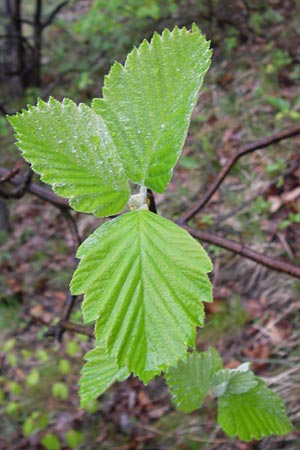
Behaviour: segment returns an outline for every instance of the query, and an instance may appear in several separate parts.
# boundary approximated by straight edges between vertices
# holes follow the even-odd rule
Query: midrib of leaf
[[[144,78],[141,76],[137,78],[139,91],[143,93],[144,86],[152,86],[153,95],[149,96],[147,100],[149,107],[136,111],[136,117],[139,117],[140,122],[148,124],[149,128],[151,127],[151,135],[153,135],[160,129],[162,121],[164,124],[167,120],[166,114],[162,107],[158,108],[158,99],[167,98],[169,95],[168,83],[165,82],[167,78],[172,85],[172,77],[169,76],[172,72],[171,67],[169,74],[165,75],[165,66],[161,60],[161,53],[156,51],[156,47],[145,40],[141,45],[139,49],[133,50],[137,57],[136,61],[140,68],[139,73],[143,74]],[[144,154],[145,168],[142,178],[142,182],[144,185],[150,163],[151,155],[155,150],[159,137],[153,142],[152,148],[148,147],[148,152]],[[150,45],[152,45],[152,57],[142,61],[139,56],[144,48],[150,48]],[[140,132],[138,123],[136,124],[138,136],[143,139],[141,148],[147,149],[147,136]],[[153,66],[155,60],[155,68],[161,75],[160,77],[161,83],[155,83],[152,78]],[[153,43],[157,35],[156,33],[153,38]]]
[[[154,125],[158,129],[163,126],[163,132],[158,137],[154,145],[154,150],[149,153],[149,158],[148,162],[149,168],[157,158],[155,149],[162,137],[166,140],[166,132],[169,128],[169,124],[178,123],[174,118],[174,111],[176,116],[177,108],[183,105],[192,104],[192,106],[187,116],[181,115],[180,121],[186,125],[186,130],[182,137],[182,142],[177,144],[180,149],[185,141],[190,119],[190,114],[194,106],[201,84],[200,80],[196,90],[189,92],[193,98],[193,105],[191,99],[184,92],[184,87],[188,85],[184,79],[185,69],[178,60],[178,54],[184,55],[186,51],[183,40],[177,39],[176,50],[170,43],[170,34],[166,40],[166,45],[168,49],[169,58],[168,63],[170,67],[162,60],[162,55],[159,48],[154,45],[155,41],[161,41],[162,37],[156,33],[153,38],[153,64],[156,59],[159,61],[159,67],[162,74],[161,77],[162,82],[167,81],[167,83],[160,84],[161,90],[159,98],[163,98],[171,99],[165,104],[174,104],[171,111],[163,108],[163,113],[160,121]],[[193,54],[192,43],[192,31],[191,34],[187,34],[186,39],[190,39],[189,55]],[[174,29],[174,36],[182,35],[183,30]],[[181,86],[182,90],[178,94],[177,86]],[[200,70],[201,74],[200,79],[203,74]],[[176,97],[173,96],[176,91]],[[176,164],[176,158],[173,164]],[[173,63],[177,60],[177,64]],[[177,152],[177,157],[180,155]],[[199,45],[197,49],[199,52]],[[164,36],[168,34],[166,32]]]
[[[92,270],[96,262],[101,261],[102,254],[96,251],[92,251],[90,261],[85,263],[85,272],[87,275],[85,282],[81,285],[81,289],[91,295],[92,291],[97,299],[98,291],[98,284],[106,280],[106,284],[101,291],[102,297],[111,298],[114,291],[119,293],[126,282],[130,274],[128,270],[128,265],[130,265],[132,271],[133,267],[134,267],[132,263],[136,260],[136,253],[129,254],[127,258],[128,239],[122,239],[122,235],[120,235],[119,246],[113,246],[113,239],[111,239],[110,261],[111,266],[107,263],[103,268],[100,280],[98,272]],[[103,314],[103,308],[102,304],[98,302],[97,314],[94,310],[90,312],[92,301],[92,296],[88,304],[84,303],[83,306],[83,313],[85,322],[96,320],[100,314]],[[114,283],[111,282],[111,268],[116,265],[116,274],[114,278]],[[123,315],[126,304],[125,307],[120,308],[120,314]],[[131,249],[134,245],[134,239],[131,242]],[[106,320],[110,320],[108,316]]]
[[[184,326],[184,322],[178,313],[177,317],[166,298],[176,298],[176,293],[167,281],[162,275],[166,270],[169,271],[171,267],[158,267],[157,261],[155,261],[155,251],[157,252],[158,248],[153,237],[157,231],[148,222],[148,228],[152,230],[152,238],[151,234],[147,233],[147,238],[148,242],[144,242],[146,237],[142,225],[143,216],[140,216],[141,221],[138,221],[139,235],[141,238],[139,241],[140,268],[142,276],[142,285],[144,289],[149,283],[157,295],[153,296],[153,300],[160,298],[160,302],[155,304],[156,308],[152,311],[157,311],[159,317],[164,317],[167,333],[174,337],[174,342],[176,342],[176,332],[174,331],[174,327],[167,323],[172,316],[173,320],[186,336],[185,341],[185,345],[194,345],[194,339],[195,335],[190,336]],[[153,326],[149,328],[150,321],[148,319],[148,327],[145,326],[145,320],[144,323],[145,333],[148,350],[149,348],[149,336],[153,345]],[[182,303],[176,306],[182,309],[187,317],[193,322],[194,318],[188,309]],[[169,292],[168,296],[162,296],[159,290],[158,286],[164,286],[164,284]],[[150,279],[151,269],[156,275],[155,279]],[[149,242],[151,242],[152,247],[152,251],[148,253]],[[158,317],[153,317],[153,323],[158,322]],[[145,263],[144,257],[147,253],[147,259]],[[146,274],[145,269],[147,266],[149,269]],[[149,318],[150,311],[148,309],[147,313]],[[145,292],[142,297],[146,298]]]
[[[116,62],[105,80],[103,91],[103,99],[95,99],[91,107],[104,118],[115,144],[118,148],[128,179],[138,184],[142,184],[159,192],[163,192],[170,180],[173,168],[178,158],[187,133],[190,117],[196,101],[203,77],[209,65],[210,53],[207,43],[196,26],[189,32],[185,28],[179,29],[175,27],[173,31],[165,30],[161,36],[155,33],[150,43],[143,41],[139,48],[135,48],[127,57],[124,67]]]
[[[282,401],[276,394],[266,387],[262,379],[255,377],[258,385],[246,392],[238,394],[227,394],[219,397],[218,402],[219,407],[218,416],[218,421],[226,433],[230,436],[236,436],[245,441],[249,441],[253,439],[262,439],[264,436],[284,434],[292,430],[292,426],[285,412],[285,409]]]
[[[157,254],[158,248],[154,240],[149,237],[148,236],[148,240],[152,242],[152,252],[147,252],[148,260],[147,258],[148,264],[153,270],[156,274],[156,280],[151,280],[151,284],[158,294],[159,292],[158,286],[166,285],[167,290],[169,291],[169,298],[176,298],[176,292],[164,278],[162,274],[169,270],[170,272],[170,268],[162,262],[163,267],[158,267],[156,261],[154,260],[155,256],[154,257],[155,251]],[[164,308],[165,312],[168,312],[174,319],[178,324],[181,328],[182,323],[181,319],[174,314],[167,301],[164,296],[161,298],[162,302],[160,306]],[[186,317],[188,317],[193,320],[193,316],[187,306],[181,303],[178,307],[181,308]],[[186,277],[182,271],[181,273],[182,277],[186,279],[187,284],[190,280],[190,278]],[[149,281],[149,277],[145,281],[148,285]],[[189,295],[188,291],[186,295]],[[152,235],[155,236],[155,234]]]
[[[188,345],[194,346],[196,325],[202,325],[204,316],[202,301],[211,301],[211,286],[205,272],[211,269],[211,263],[201,246],[184,231],[167,220],[148,211],[135,211],[126,214],[100,227],[81,247],[78,252],[81,261],[74,275],[71,287],[73,294],[85,293],[83,310],[85,319],[96,320],[95,331],[97,340],[104,343],[110,357],[115,358],[120,368],[126,366],[145,382],[174,362],[184,354]],[[188,278],[192,270],[185,271],[184,267],[193,265],[194,260],[199,277]],[[172,245],[177,236],[179,249]]]
[[[141,331],[146,329],[145,324],[145,316],[144,303],[142,300],[144,296],[143,286],[144,274],[142,267],[143,252],[141,242],[139,238],[142,235],[140,225],[140,221],[134,221],[134,231],[132,234],[131,244],[132,256],[130,260],[124,258],[123,262],[124,271],[126,278],[122,287],[118,291],[114,283],[113,289],[119,292],[118,301],[116,306],[110,314],[109,319],[103,327],[103,320],[95,330],[97,336],[101,326],[101,334],[109,330],[109,337],[107,343],[111,348],[111,353],[114,354],[114,348],[118,347],[118,353],[122,355],[123,353],[134,352],[139,345],[145,349],[144,353],[147,354],[147,334],[142,332],[143,336],[141,339]],[[140,336],[131,342],[130,348],[128,346],[129,336]],[[129,292],[132,300],[128,306],[127,298]],[[117,339],[118,335],[122,335],[122,340]],[[131,319],[124,321],[125,315]],[[118,359],[119,364],[123,363]],[[119,269],[123,270],[121,266]],[[109,294],[105,292],[104,295]],[[129,272],[128,265],[130,266]]]
[[[70,198],[70,205],[79,211],[92,212],[96,215],[103,216],[116,213],[123,209],[129,196],[129,186],[120,160],[104,120],[90,108],[82,104],[78,106],[69,99],[64,99],[62,103],[50,98],[48,104],[40,99],[36,107],[29,106],[28,111],[24,111],[9,119],[17,132],[18,144],[25,158],[31,163],[34,170],[40,174],[43,181],[52,185],[56,193],[62,196]]]

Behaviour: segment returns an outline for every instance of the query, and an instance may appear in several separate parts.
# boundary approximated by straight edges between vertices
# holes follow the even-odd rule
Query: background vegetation
[[[254,371],[282,396],[296,431],[285,437],[265,439],[262,443],[243,443],[228,439],[215,425],[215,405],[207,403],[204,408],[189,416],[175,411],[162,381],[157,379],[146,387],[133,378],[113,388],[85,410],[79,409],[77,381],[82,363],[81,356],[90,348],[89,335],[67,332],[62,335],[54,326],[65,313],[69,280],[76,264],[74,256],[78,241],[75,224],[82,239],[102,222],[87,215],[67,212],[29,194],[13,200],[12,189],[1,172],[0,189],[0,414],[0,448],[7,449],[205,449],[298,449],[300,425],[299,283],[294,278],[278,273],[212,245],[206,247],[214,262],[215,303],[208,306],[206,327],[199,332],[198,348],[205,351],[212,344],[219,350],[228,367],[236,367],[241,361],[251,361]],[[27,177],[27,167],[13,143],[13,138],[4,116],[36,101],[37,96],[47,99],[50,94],[59,100],[65,96],[87,103],[100,94],[103,78],[114,60],[123,61],[129,49],[162,28],[197,23],[213,43],[213,64],[205,80],[182,157],[167,193],[155,197],[160,213],[175,220],[207,189],[223,164],[244,144],[298,125],[300,116],[300,33],[299,22],[300,6],[298,0],[212,1],[161,1],[145,0],[117,1],[87,0],[63,2],[39,1],[2,1],[0,20],[0,104],[1,166]],[[242,158],[203,211],[193,219],[193,227],[240,242],[258,251],[300,266],[300,171],[299,136]],[[14,31],[8,30],[9,7],[22,5],[20,18],[22,49]],[[78,301],[72,311],[71,322],[82,324]]]

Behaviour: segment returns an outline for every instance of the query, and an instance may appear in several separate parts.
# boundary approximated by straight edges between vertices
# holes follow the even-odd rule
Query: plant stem
[[[271,269],[284,273],[299,279],[300,277],[300,267],[288,262],[278,260],[263,254],[255,251],[237,242],[214,235],[200,230],[196,230],[183,224],[183,228],[187,230],[190,234],[192,236],[204,242],[212,244],[230,251],[234,253],[256,262]]]
[[[179,225],[183,225],[196,215],[209,201],[213,195],[217,190],[231,170],[237,161],[243,156],[259,149],[265,148],[273,144],[277,143],[281,141],[295,136],[300,135],[300,127],[296,127],[298,128],[289,129],[282,132],[276,133],[270,136],[251,143],[245,145],[230,158],[223,167],[207,190],[204,194],[195,205],[181,216],[177,222]]]

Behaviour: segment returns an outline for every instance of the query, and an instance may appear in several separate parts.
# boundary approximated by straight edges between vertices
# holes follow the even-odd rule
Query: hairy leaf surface
[[[249,441],[253,439],[261,439],[272,434],[279,435],[287,433],[293,428],[289,420],[286,415],[284,406],[282,401],[278,396],[265,386],[261,379],[256,378],[257,386],[246,392],[238,394],[229,394],[219,397],[218,403],[219,407],[218,412],[218,422],[225,432],[232,437],[236,436],[245,441]]]
[[[67,98],[61,103],[51,98],[47,104],[40,99],[36,107],[29,106],[27,110],[8,119],[15,129],[18,140],[18,146],[22,151],[24,158],[31,163],[34,170],[42,176],[43,181],[52,185],[55,192],[61,196],[70,198],[70,203],[73,208],[82,212],[91,212],[100,217],[120,212],[125,206],[129,197],[129,187],[122,164],[119,159],[116,149],[102,117],[84,104],[77,105]]]
[[[180,29],[176,27],[171,31],[166,29],[161,35],[155,33],[150,43],[145,40],[128,55],[124,66],[116,62],[112,67],[110,73],[105,79],[105,85],[103,89],[103,99],[94,99],[92,106],[105,120],[110,131],[124,165],[128,178],[135,183],[142,184],[158,192],[163,192],[169,183],[173,169],[179,156],[186,137],[191,115],[194,108],[205,73],[209,68],[211,53],[208,42],[195,24],[190,32],[184,27]]]
[[[86,362],[82,369],[80,381],[79,380],[80,388],[79,393],[82,407],[86,406],[91,400],[95,399],[105,392],[114,382],[126,380],[130,374],[127,368],[119,368],[119,367],[114,359],[108,356],[103,345],[98,345],[96,348],[91,350],[85,356]]]
[[[178,362],[177,366],[175,368],[171,368],[166,374],[166,380],[171,392],[177,408],[185,412],[192,412],[200,407],[211,388],[214,374],[222,368],[222,362],[217,351],[211,347],[208,352],[201,353],[195,352],[189,353],[186,359]]]
[[[188,346],[194,346],[196,326],[202,326],[204,318],[203,301],[212,301],[211,285],[206,273],[212,269],[212,264],[205,251],[187,232],[171,222],[146,210],[131,212],[104,224],[80,246],[77,257],[82,258],[71,282],[72,294],[84,293],[83,312],[85,322],[96,320],[95,332],[98,340],[104,342],[110,356],[115,357],[119,366],[127,366],[129,370],[146,382],[156,374],[174,364],[184,355]]]

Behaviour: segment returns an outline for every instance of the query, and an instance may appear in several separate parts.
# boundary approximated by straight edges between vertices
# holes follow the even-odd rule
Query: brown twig
[[[300,127],[296,127],[298,128],[289,129],[282,132],[276,133],[266,138],[261,139],[252,143],[247,144],[244,146],[231,157],[222,168],[211,185],[209,187],[205,193],[194,206],[183,214],[177,222],[179,225],[183,225],[196,215],[209,201],[231,170],[237,161],[243,156],[259,149],[265,148],[281,141],[295,136],[300,134]]]
[[[62,316],[62,320],[67,321],[69,320],[70,316],[76,300],[78,296],[74,296],[69,292],[68,291],[67,295],[63,313]]]
[[[13,169],[6,174],[6,175],[1,177],[0,180],[0,184],[8,181],[12,178],[19,173],[20,169],[19,168],[15,168]]]
[[[220,224],[229,218],[234,216],[248,206],[255,200],[259,197],[264,197],[272,186],[276,186],[276,185],[282,175],[285,179],[285,177],[291,174],[299,167],[300,163],[300,159],[295,161],[294,161],[286,171],[278,176],[265,188],[258,190],[250,199],[246,200],[240,204],[232,210],[223,216],[217,217],[213,225],[209,227],[209,232],[213,232],[217,231]]]
[[[9,182],[17,187],[14,190],[7,192],[0,188],[0,197],[6,198],[20,198],[28,192],[35,195],[43,200],[52,204],[60,210],[68,225],[73,239],[74,245],[76,248],[81,244],[82,240],[79,234],[76,222],[71,214],[69,205],[67,201],[59,197],[54,193],[36,184],[31,182],[32,174],[31,169],[25,177],[17,176],[18,169],[15,169],[8,171],[0,167],[0,183]]]
[[[35,183],[31,182],[30,183],[27,188],[27,192],[28,192],[51,204],[60,209],[68,209],[70,208],[67,200],[60,197],[51,191],[40,186]],[[23,178],[19,175],[17,175],[7,181],[12,184],[18,187],[22,184]],[[1,167],[0,168],[0,176],[3,177],[7,176],[11,172]]]
[[[56,16],[60,11],[62,8],[66,6],[69,2],[68,1],[64,1],[62,2],[56,6],[53,10],[49,15],[47,19],[42,23],[42,28],[46,28],[47,27],[52,23]]]
[[[53,326],[46,332],[45,336],[51,336],[58,340],[61,343],[64,332],[68,329],[70,330],[71,329],[67,327],[71,327],[73,331],[76,324],[69,322],[69,319],[77,298],[77,296],[73,296],[70,292],[68,292],[66,298],[65,304],[61,319],[57,324]],[[82,327],[83,330],[86,330],[86,327]],[[78,330],[81,329],[80,327]],[[79,332],[81,331],[76,331]]]
[[[18,199],[24,196],[27,190],[28,190],[28,186],[30,185],[33,174],[31,167],[27,172],[21,179],[22,180],[17,186],[14,190],[6,191],[1,188],[0,189],[0,196],[6,199],[13,198]],[[13,171],[12,171],[1,178],[5,181],[9,181],[16,175],[11,173],[13,172]]]
[[[182,227],[188,231],[190,235],[204,242],[215,245],[230,251],[234,253],[256,262],[273,270],[281,272],[289,275],[296,278],[300,278],[300,267],[288,262],[281,261],[265,255],[261,253],[255,251],[237,242],[214,235],[201,230],[196,230],[190,227],[183,225]]]
[[[57,339],[59,338],[59,334],[61,330],[73,332],[86,335],[92,338],[94,338],[94,334],[93,329],[77,324],[74,323],[67,320],[61,320],[57,325],[50,327],[48,331],[46,332],[45,336],[49,337],[53,337]]]
[[[74,246],[76,249],[77,251],[77,247],[81,244],[82,240],[78,230],[77,224],[74,218],[71,213],[71,211],[67,209],[63,209],[61,212],[66,221],[68,225],[73,238]]]

